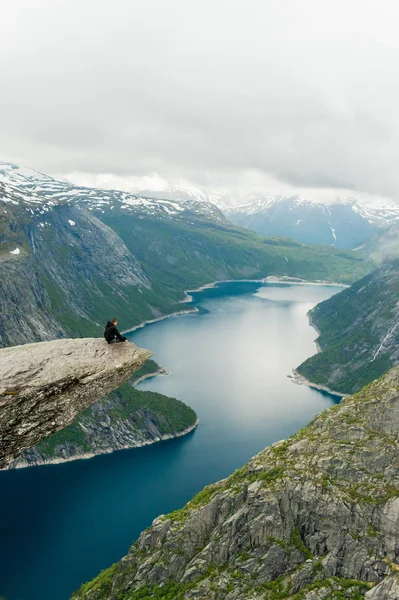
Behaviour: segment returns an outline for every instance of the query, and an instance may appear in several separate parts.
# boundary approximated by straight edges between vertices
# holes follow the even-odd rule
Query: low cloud
[[[193,3],[182,0],[134,2],[127,0],[69,0],[18,0],[3,7],[0,28],[0,63],[2,78],[0,101],[0,157],[50,172],[90,182],[106,180],[109,186],[148,188],[145,182],[175,184],[182,181],[211,190],[223,189],[238,197],[254,191],[265,194],[301,189],[345,190],[354,195],[363,193],[399,199],[399,180],[396,174],[399,151],[399,79],[399,39],[396,33],[399,11],[397,2],[360,1],[288,0],[222,0]]]

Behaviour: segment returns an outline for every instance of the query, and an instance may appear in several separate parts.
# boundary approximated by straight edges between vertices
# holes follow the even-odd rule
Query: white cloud
[[[112,1],[76,0],[16,0],[3,7],[0,28],[0,66],[2,74],[2,92],[0,96],[0,158],[30,165],[43,171],[102,181],[101,185],[112,187],[114,181],[143,188],[168,185],[183,180],[207,189],[222,188],[239,195],[259,188],[265,193],[284,193],[283,189],[343,189],[352,194],[365,193],[399,198],[396,158],[399,153],[399,39],[397,35],[399,5],[392,0],[335,0],[203,0],[200,4],[181,0]]]

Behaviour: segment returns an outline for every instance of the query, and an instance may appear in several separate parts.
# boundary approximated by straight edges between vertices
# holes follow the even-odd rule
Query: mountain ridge
[[[206,487],[183,508],[159,517],[141,535],[123,559],[80,588],[73,596],[73,600],[187,600],[191,599],[224,600],[279,600],[395,600],[399,593],[399,530],[398,525],[399,493],[397,437],[399,433],[399,370],[398,366],[380,379],[317,416],[307,427],[292,436],[265,449],[226,479]]]
[[[289,195],[261,197],[241,204],[228,207],[224,210],[225,215],[235,223],[253,230],[262,235],[285,235],[306,243],[323,243],[343,248],[354,248],[363,243],[376,232],[399,221],[399,207],[392,203],[385,202],[375,203],[367,203],[352,197],[342,198],[338,197],[326,203],[304,196]]]

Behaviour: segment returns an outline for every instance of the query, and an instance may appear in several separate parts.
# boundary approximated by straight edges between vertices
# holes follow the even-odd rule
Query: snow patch
[[[18,255],[20,254],[20,250],[19,247],[18,247],[13,250],[9,252],[14,255]]]

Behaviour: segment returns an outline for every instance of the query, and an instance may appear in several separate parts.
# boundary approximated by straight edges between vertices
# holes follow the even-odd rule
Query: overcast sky
[[[254,191],[266,194],[313,188],[324,191],[343,187],[355,196],[360,193],[378,194],[399,200],[399,2],[381,0],[0,0],[0,160],[19,162],[46,172],[72,177],[77,181],[129,187],[148,187],[185,180],[205,189],[226,189],[238,196]]]

